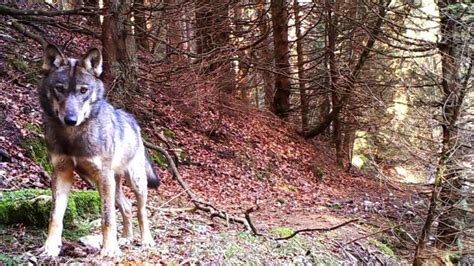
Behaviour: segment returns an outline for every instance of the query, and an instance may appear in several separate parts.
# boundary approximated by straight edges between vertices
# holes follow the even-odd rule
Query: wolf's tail
[[[149,159],[147,155],[146,156],[146,172],[148,184],[147,184],[149,188],[158,188],[160,184],[160,179],[152,164]]]

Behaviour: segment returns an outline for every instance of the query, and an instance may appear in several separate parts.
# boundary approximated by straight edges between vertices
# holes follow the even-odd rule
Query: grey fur
[[[104,85],[98,77],[102,70],[102,59],[100,50],[92,49],[79,60],[66,58],[55,46],[49,45],[45,48],[43,68],[46,74],[39,85],[39,96],[44,115],[44,132],[54,170],[52,185],[54,201],[44,255],[57,256],[57,231],[63,231],[54,227],[63,217],[62,205],[56,201],[69,191],[72,171],[97,184],[101,194],[104,242],[102,254],[106,256],[117,255],[115,215],[110,201],[114,201],[124,217],[124,236],[131,239],[131,208],[122,191],[120,178],[125,177],[138,199],[140,225],[144,244],[153,244],[149,231],[145,208],[146,202],[146,185],[158,188],[159,180],[146,154],[137,122],[131,115],[120,109],[116,109],[106,101]]]

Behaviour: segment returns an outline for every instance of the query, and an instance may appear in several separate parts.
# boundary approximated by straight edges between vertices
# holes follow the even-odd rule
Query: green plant
[[[14,257],[9,257],[3,254],[0,254],[0,264],[3,265],[11,266],[20,264],[21,261],[18,258]]]

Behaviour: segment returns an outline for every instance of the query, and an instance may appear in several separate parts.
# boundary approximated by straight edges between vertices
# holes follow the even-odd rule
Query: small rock
[[[89,235],[87,236],[86,236],[79,238],[79,242],[85,246],[90,248],[99,249],[101,248],[102,244],[102,236],[100,235]]]
[[[90,224],[92,227],[99,228],[101,225],[101,220],[100,218],[95,220],[94,220],[90,222]]]
[[[364,210],[366,211],[370,211],[368,210],[371,209],[374,207],[374,203],[370,201],[366,200],[364,201],[363,202]]]

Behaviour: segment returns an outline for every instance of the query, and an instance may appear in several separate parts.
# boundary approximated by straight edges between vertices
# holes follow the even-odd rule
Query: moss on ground
[[[13,224],[21,224],[28,226],[44,227],[48,225],[52,199],[50,190],[30,189],[7,192],[0,192],[0,224],[8,225]],[[77,218],[82,218],[78,220],[98,218],[100,211],[100,199],[97,192],[87,191],[79,191],[77,192],[72,192],[68,202],[64,220],[65,227],[72,229],[77,228]]]
[[[157,165],[163,169],[167,169],[168,167],[168,162],[166,158],[162,153],[152,150],[149,151],[150,159],[152,162],[152,163]]]
[[[26,127],[28,130],[38,134],[32,135],[27,137],[22,140],[22,144],[23,148],[27,151],[29,157],[35,162],[43,168],[48,174],[52,175],[52,166],[49,161],[48,152],[46,141],[41,137],[37,135],[41,133],[41,129],[36,125],[32,124],[28,124]]]
[[[373,239],[374,240],[370,240],[369,243],[375,246],[383,253],[393,258],[396,257],[394,251],[386,244],[380,241]]]

